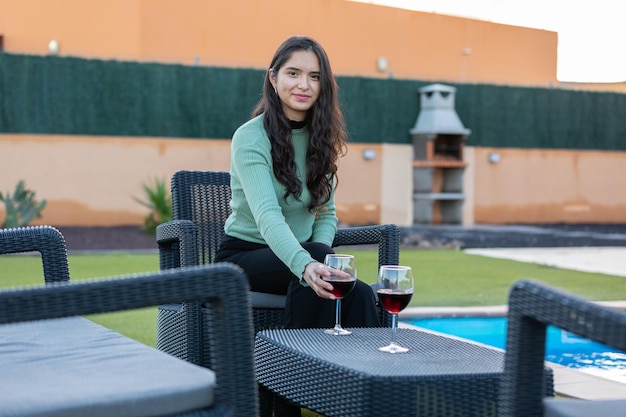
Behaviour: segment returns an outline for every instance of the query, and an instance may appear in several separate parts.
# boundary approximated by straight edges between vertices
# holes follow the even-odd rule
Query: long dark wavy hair
[[[297,175],[289,121],[283,111],[281,102],[270,81],[271,73],[277,74],[282,66],[289,60],[294,52],[303,50],[315,53],[318,58],[320,66],[320,90],[318,99],[307,112],[306,123],[309,133],[309,142],[307,151],[306,184],[311,196],[309,211],[317,213],[331,197],[333,184],[337,182],[338,157],[345,155],[347,134],[342,113],[339,105],[337,84],[332,72],[326,52],[318,42],[306,36],[292,36],[282,43],[275,53],[265,77],[262,97],[252,112],[252,117],[263,114],[263,123],[270,140],[274,175],[286,188],[285,198],[292,194],[298,201],[302,192],[302,184]]]

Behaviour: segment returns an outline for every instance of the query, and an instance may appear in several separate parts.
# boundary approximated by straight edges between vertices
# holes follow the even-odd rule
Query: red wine
[[[345,278],[341,278],[336,276],[329,276],[327,277],[322,277],[324,281],[331,283],[334,289],[330,291],[337,299],[341,299],[348,295],[354,287],[356,282],[356,277]]]
[[[405,293],[394,292],[393,290],[385,289],[378,289],[377,292],[379,299],[383,306],[388,312],[392,314],[396,314],[406,308],[410,301],[412,297],[412,292],[403,292]]]

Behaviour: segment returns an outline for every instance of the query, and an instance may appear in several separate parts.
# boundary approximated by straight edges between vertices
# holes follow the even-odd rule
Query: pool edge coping
[[[484,317],[495,317],[506,316],[509,307],[505,305],[496,305],[494,306],[440,306],[418,307],[410,307],[400,312],[399,319],[407,318],[430,317],[461,317],[465,316]],[[613,301],[598,301],[597,304],[617,310],[626,311],[626,300],[617,300]]]

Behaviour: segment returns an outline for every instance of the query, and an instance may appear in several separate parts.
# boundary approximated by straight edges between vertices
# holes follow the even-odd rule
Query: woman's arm
[[[284,193],[284,189],[275,183],[273,172],[269,140],[259,125],[245,125],[234,134],[232,145],[232,153],[231,174],[234,180],[233,196],[237,195],[237,187],[241,188],[249,213],[245,213],[246,210],[241,209],[242,220],[250,222],[250,232],[253,240],[262,239],[272,250],[290,269],[294,275],[301,277],[307,264],[314,261],[308,252],[304,250],[285,219],[278,198]],[[246,219],[246,214],[250,215],[252,219]]]

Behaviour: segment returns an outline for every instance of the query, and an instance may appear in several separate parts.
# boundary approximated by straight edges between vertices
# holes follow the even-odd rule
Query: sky
[[[384,5],[413,10],[477,19],[505,24],[553,31],[558,33],[557,72],[557,79],[562,82],[626,82],[626,48],[622,45],[626,40],[626,26],[624,22],[622,0],[436,0],[352,0],[367,3]]]

